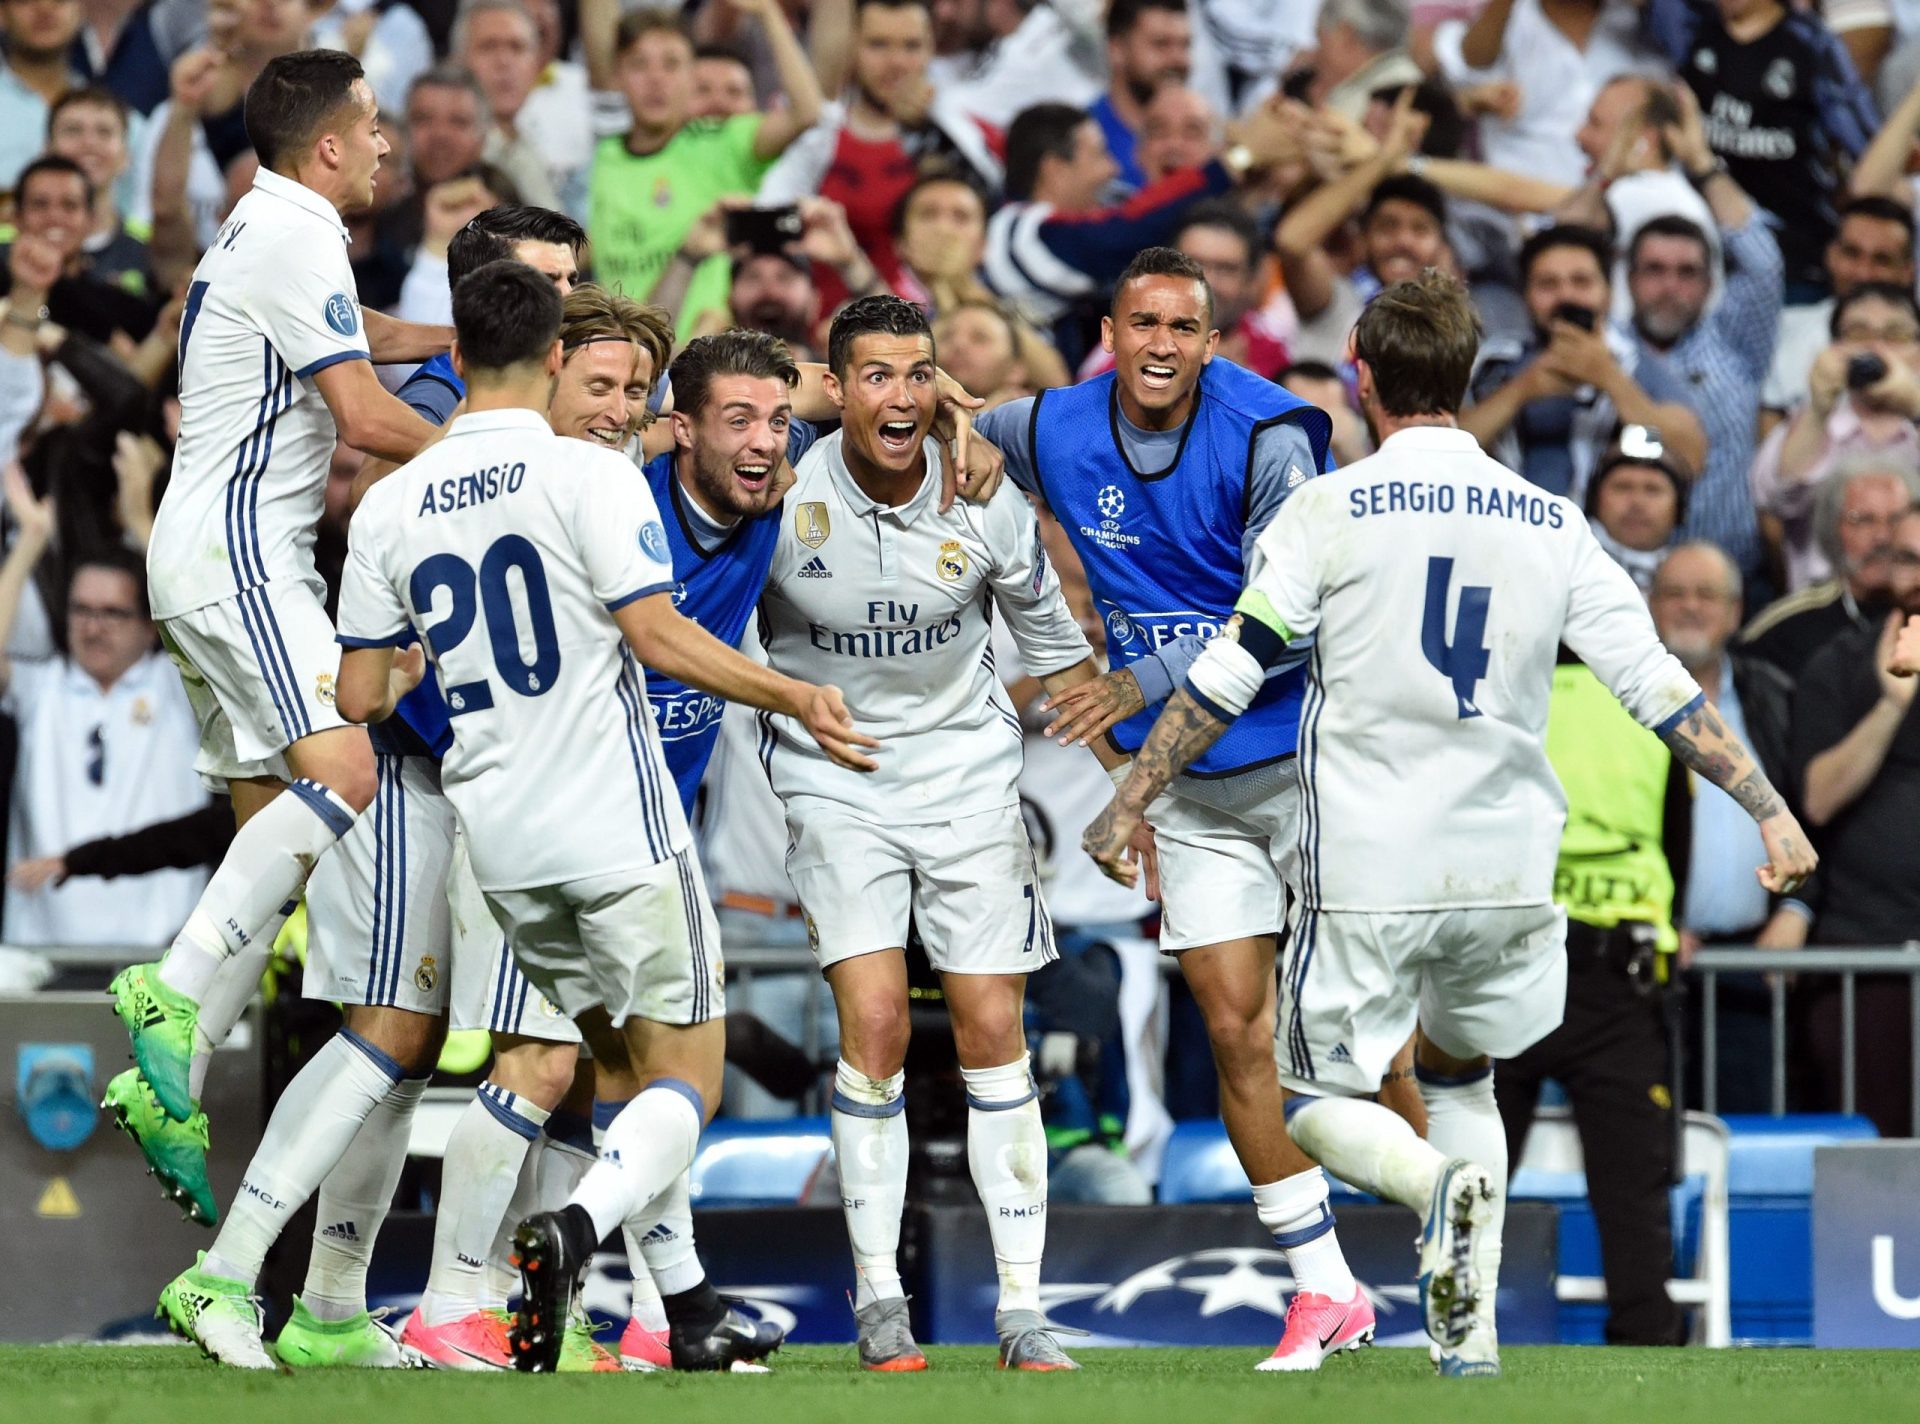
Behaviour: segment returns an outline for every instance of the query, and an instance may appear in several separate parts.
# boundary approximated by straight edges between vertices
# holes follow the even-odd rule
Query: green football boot
[[[596,1342],[593,1337],[593,1324],[582,1312],[574,1316],[563,1336],[557,1373],[599,1372],[604,1373],[621,1373],[621,1367],[618,1356]]]
[[[118,1014],[130,1033],[135,1061],[161,1108],[174,1120],[185,1123],[195,1111],[189,1088],[189,1070],[199,1007],[159,981],[157,962],[130,966],[115,977],[109,987]]]
[[[274,1343],[274,1352],[283,1364],[295,1368],[349,1367],[354,1368],[400,1368],[403,1362],[397,1341],[365,1311],[344,1321],[321,1321],[312,1314],[298,1295],[294,1296],[292,1315]]]
[[[202,1251],[194,1265],[163,1288],[155,1314],[175,1332],[195,1344],[209,1358],[231,1367],[259,1370],[275,1370],[280,1368],[263,1347],[260,1305],[245,1283],[211,1275],[200,1268],[206,1257]]]
[[[205,1113],[197,1108],[185,1122],[177,1122],[162,1111],[136,1068],[126,1069],[107,1084],[102,1106],[115,1112],[120,1127],[139,1148],[167,1198],[183,1208],[189,1219],[208,1227],[216,1225],[220,1216],[207,1174],[209,1127]]]

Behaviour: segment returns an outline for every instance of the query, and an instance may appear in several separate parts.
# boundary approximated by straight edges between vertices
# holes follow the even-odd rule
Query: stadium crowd
[[[990,407],[1107,369],[1099,323],[1112,282],[1141,247],[1175,245],[1206,271],[1223,354],[1331,412],[1341,462],[1371,449],[1352,397],[1347,332],[1381,286],[1438,266],[1466,280],[1486,331],[1464,427],[1530,481],[1584,505],[1601,541],[1645,591],[1662,638],[1747,738],[1821,841],[1822,872],[1798,897],[1774,901],[1754,881],[1760,836],[1727,797],[1688,776],[1650,736],[1652,806],[1634,804],[1613,733],[1556,704],[1553,758],[1574,804],[1557,892],[1632,993],[1595,990],[1606,1022],[1649,1011],[1701,944],[1898,945],[1920,920],[1913,683],[1881,672],[1899,613],[1920,613],[1920,351],[1912,169],[1920,169],[1920,17],[1887,1],[1485,0],[1485,4],[1349,0],[704,0],[677,11],[576,0],[0,0],[0,183],[12,196],[0,267],[0,458],[8,462],[0,613],[13,741],[4,942],[162,947],[173,937],[233,832],[191,769],[199,730],[148,613],[141,557],[179,426],[174,350],[195,306],[189,275],[257,171],[239,102],[271,58],[315,44],[362,60],[390,143],[371,209],[346,219],[360,302],[411,321],[449,321],[448,243],[478,213],[507,202],[561,210],[586,231],[583,276],[670,311],[680,340],[737,326],[775,335],[808,360],[849,297],[891,291],[928,309],[943,369]],[[1090,763],[1051,744],[1033,710],[1022,791],[1064,946],[1123,948],[1058,966],[1120,1002],[1118,962],[1153,938],[1153,905],[1103,880],[1076,843],[1109,791]],[[1128,1094],[1093,1074],[1055,1141],[1151,1143],[1168,1119],[1216,1111],[1204,1037],[1179,986],[1163,1019],[1073,1015],[1086,996],[1036,986],[1036,1010],[1129,1056]],[[781,864],[782,820],[753,758],[751,723],[730,724],[705,796],[700,845],[728,943],[805,943]],[[1767,986],[1736,975],[1723,988],[1718,1066],[1721,1109],[1766,1109]],[[1795,985],[1794,1101],[1832,1107],[1841,1077],[1838,992],[1807,978]],[[1890,1065],[1909,1053],[1905,981],[1861,984],[1862,1053]],[[358,452],[340,445],[315,557],[336,589]],[[761,988],[765,1017],[830,1060],[832,1023],[803,1026],[799,976]],[[1908,1131],[1905,1073],[1861,1073],[1861,1107],[1891,1136]],[[1061,537],[1048,544],[1096,652],[1110,631]]]

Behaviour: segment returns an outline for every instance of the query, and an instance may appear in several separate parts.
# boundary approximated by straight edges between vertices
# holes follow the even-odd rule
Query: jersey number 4
[[[483,611],[495,667],[509,689],[527,697],[540,696],[552,688],[560,668],[561,656],[543,561],[536,547],[521,535],[505,535],[488,548],[477,571],[465,560],[451,553],[434,554],[416,567],[409,584],[409,596],[416,612],[424,617],[442,588],[451,594],[451,608],[441,621],[425,631],[426,640],[439,660],[471,634],[478,614]],[[445,687],[449,713],[456,716],[494,706],[490,682],[481,680]],[[525,659],[507,574],[515,569],[520,573],[533,649],[532,662]]]
[[[1492,589],[1488,586],[1462,585],[1453,634],[1450,642],[1446,629],[1454,560],[1435,556],[1429,560],[1421,643],[1426,660],[1452,684],[1460,720],[1483,715],[1473,700],[1477,684],[1487,676],[1490,655],[1485,643],[1485,632]]]

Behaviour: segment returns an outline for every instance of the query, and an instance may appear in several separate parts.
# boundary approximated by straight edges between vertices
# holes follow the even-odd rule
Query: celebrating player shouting
[[[1215,354],[1211,296],[1199,265],[1171,248],[1143,250],[1121,277],[1102,333],[1116,370],[1081,385],[1010,403],[979,417],[978,430],[1005,452],[1008,476],[1046,501],[1078,551],[1107,630],[1112,673],[1054,699],[1066,737],[1090,739],[1106,728],[1124,753],[1138,748],[1152,723],[1146,708],[1165,696],[1207,636],[1227,624],[1255,541],[1290,494],[1325,467],[1331,427],[1327,415]],[[1174,952],[1205,1019],[1219,1075],[1222,1118],[1249,1179],[1260,1220],[1287,1256],[1298,1287],[1282,1340],[1262,1370],[1315,1370],[1325,1357],[1371,1339],[1375,1313],[1338,1247],[1324,1174],[1288,1140],[1274,1058],[1276,939],[1285,921],[1300,801],[1294,760],[1303,678],[1297,666],[1265,680],[1245,719],[1170,787],[1149,813],[1158,859],[1163,949]]]
[[[968,1161],[987,1213],[1001,1287],[996,1322],[1002,1365],[1027,1370],[1074,1369],[1040,1316],[1039,1280],[1045,1225],[1047,1148],[1021,1024],[1025,975],[1057,957],[1015,791],[1023,751],[1020,727],[995,674],[989,645],[992,610],[1006,616],[1029,666],[1055,691],[1095,676],[1088,647],[1045,559],[1032,510],[1016,491],[1004,488],[985,504],[939,512],[941,449],[929,436],[936,407],[933,339],[922,311],[888,295],[853,301],[832,322],[826,385],[844,423],[801,461],[762,604],[762,642],[775,669],[848,684],[884,744],[872,777],[854,777],[815,750],[791,716],[766,716],[761,745],[789,827],[788,871],[838,1010],[842,1050],[832,1101],[832,1131],[857,1274],[856,1315],[862,1366],[888,1371],[925,1369],[927,1360],[913,1341],[896,1258],[908,1167],[902,1072],[909,1033],[905,948],[910,915],[943,984],[968,1097]]]
[[[1566,802],[1544,750],[1551,672],[1563,640],[1684,765],[1726,790],[1759,824],[1770,862],[1757,873],[1769,892],[1790,893],[1816,865],[1803,832],[1748,750],[1660,641],[1634,582],[1598,544],[1576,505],[1540,490],[1486,456],[1454,422],[1478,349],[1478,321],[1459,283],[1435,273],[1388,288],[1368,306],[1352,337],[1362,411],[1382,441],[1378,454],[1305,486],[1261,536],[1229,631],[1209,642],[1153,727],[1111,804],[1086,831],[1085,846],[1115,879],[1135,877],[1123,857],[1138,819],[1178,772],[1230,735],[1292,643],[1316,637],[1301,737],[1305,807],[1300,833],[1304,901],[1288,976],[1283,1077],[1297,1140],[1343,1179],[1427,1213],[1419,1279],[1442,1374],[1499,1374],[1494,1312],[1508,1162],[1489,1059],[1515,1057],[1559,1024],[1566,998],[1565,913],[1550,896]],[[1383,1106],[1365,1100],[1418,1020],[1416,1072],[1429,1113],[1429,1142]]]
[[[227,958],[247,954],[257,960],[251,975],[234,975],[234,1018],[252,992],[257,966],[315,863],[350,827],[375,794],[375,766],[365,731],[347,725],[335,707],[335,647],[311,553],[336,432],[361,449],[403,460],[431,436],[429,426],[382,389],[369,363],[425,359],[446,346],[445,329],[407,326],[359,309],[340,214],[369,204],[386,143],[379,130],[374,100],[357,60],[336,51],[308,51],[273,59],[246,93],[245,120],[261,169],[192,276],[180,329],[181,432],[170,484],[158,511],[147,556],[153,608],[202,715],[201,772],[226,779],[242,827],[186,925],[160,963],[133,966],[114,980],[115,1005],[129,1028],[140,1073],[169,1118],[189,1120],[210,1038],[196,1035],[199,1008]],[[381,1062],[362,1054],[339,1065],[347,1096],[383,1097],[393,1085]],[[355,1054],[345,1036],[323,1052]]]
[[[719,1097],[724,1038],[719,940],[681,809],[672,793],[635,657],[708,692],[794,717],[841,767],[871,768],[836,689],[809,685],[753,664],[674,611],[666,537],[651,495],[624,458],[556,437],[543,414],[559,358],[560,301],[549,282],[518,263],[494,263],[471,275],[455,293],[455,367],[467,384],[469,409],[443,441],[370,491],[357,514],[343,589],[339,696],[347,715],[381,721],[418,679],[419,668],[396,663],[395,646],[417,633],[431,652],[451,714],[453,743],[444,761],[443,782],[466,830],[474,875],[529,979],[613,1059],[629,1058],[644,1088],[609,1126],[602,1154],[562,1212],[535,1215],[515,1235],[526,1295],[515,1331],[516,1364],[540,1372],[554,1369],[583,1268],[603,1235],[646,1208],[689,1167],[699,1131]],[[561,808],[542,834],[527,831],[542,807]]]

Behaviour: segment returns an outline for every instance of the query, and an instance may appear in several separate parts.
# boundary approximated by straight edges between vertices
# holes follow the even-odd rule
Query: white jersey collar
[[[553,433],[547,419],[538,412],[520,407],[486,411],[465,413],[459,416],[448,429],[447,439],[462,435],[488,433],[511,430],[527,430],[549,435]]]
[[[902,505],[888,505],[872,499],[851,475],[844,454],[845,431],[839,433],[842,445],[829,465],[830,473],[839,486],[851,512],[859,518],[874,513],[887,516],[903,527],[910,527],[933,501],[941,482],[943,453],[940,440],[930,435],[924,442],[927,469],[922,484],[913,496]]]
[[[1441,450],[1453,452],[1480,450],[1479,443],[1470,432],[1456,427],[1436,426],[1411,426],[1396,432],[1383,441],[1380,448],[1381,453],[1394,448]]]
[[[253,186],[254,191],[284,200],[325,221],[338,232],[344,242],[350,236],[339,213],[330,202],[313,190],[293,180],[263,167],[256,174]]]

